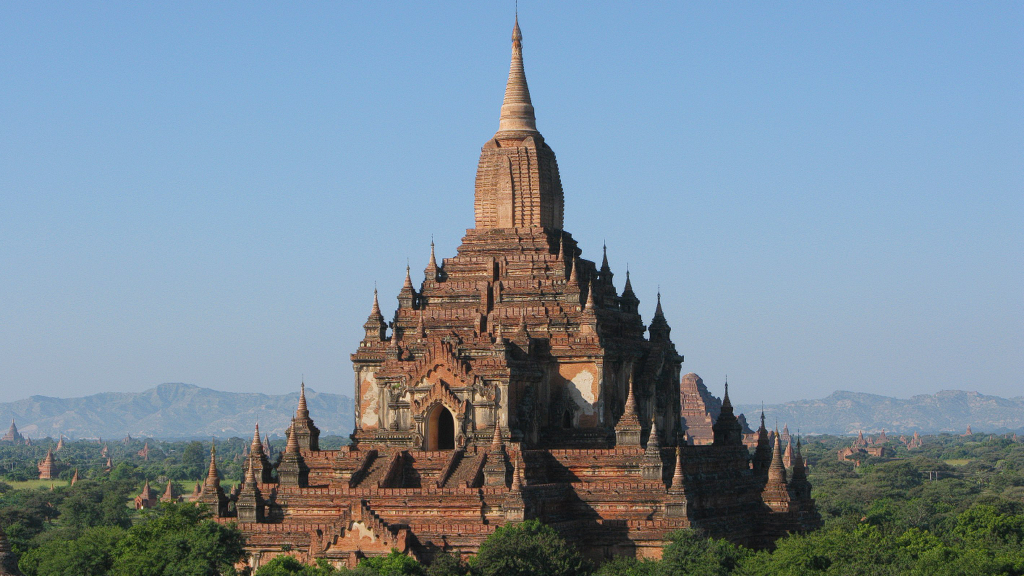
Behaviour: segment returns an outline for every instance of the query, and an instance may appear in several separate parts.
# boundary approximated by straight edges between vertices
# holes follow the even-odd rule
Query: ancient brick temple
[[[13,418],[9,429],[6,434],[2,437],[0,437],[0,441],[10,442],[15,443],[22,443],[25,441],[25,437],[18,431],[17,427]]]
[[[48,480],[55,479],[60,470],[60,468],[53,454],[54,450],[52,448],[47,451],[46,457],[37,464],[40,480]]]
[[[352,357],[355,372],[356,424],[351,447],[323,451],[303,391],[284,453],[272,465],[257,429],[253,436],[243,485],[234,495],[221,490],[213,456],[207,480],[195,496],[224,518],[236,518],[245,534],[254,566],[282,552],[352,564],[361,556],[386,554],[392,547],[425,558],[440,550],[471,552],[500,525],[535,518],[550,524],[594,557],[659,554],[667,532],[688,526],[752,546],[766,546],[785,532],[812,529],[819,524],[798,449],[788,481],[777,440],[772,451],[762,419],[753,458],[743,442],[743,429],[726,394],[695,443],[688,443],[680,404],[681,364],[660,300],[649,326],[644,325],[627,271],[622,292],[617,290],[606,256],[600,265],[585,258],[573,235],[563,229],[563,193],[555,155],[537,128],[523,66],[521,33],[517,23],[512,35],[512,61],[497,131],[482,147],[475,184],[475,228],[468,229],[455,256],[437,262],[432,247],[423,282],[415,287],[408,269],[391,323],[384,318],[376,293],[363,337]]]

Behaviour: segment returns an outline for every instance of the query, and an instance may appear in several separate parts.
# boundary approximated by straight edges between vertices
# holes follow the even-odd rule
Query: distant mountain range
[[[188,384],[169,383],[138,393],[103,393],[77,398],[56,398],[39,396],[8,403],[0,403],[0,435],[6,432],[9,422],[14,418],[21,433],[31,438],[56,437],[60,432],[72,438],[98,438],[121,439],[127,434],[137,437],[172,438],[251,437],[254,424],[259,419],[261,431],[273,436],[283,434],[296,410],[299,394],[295,392],[282,395],[223,392]],[[306,387],[306,395],[311,417],[324,434],[349,435],[354,427],[353,401],[347,396],[317,392]]]
[[[974,432],[1003,432],[1024,430],[1024,397],[1004,398],[967,391],[947,390],[931,395],[919,395],[904,399],[865,393],[837,391],[825,398],[816,400],[802,400],[765,406],[766,421],[770,427],[777,421],[780,427],[786,423],[793,434],[799,428],[803,433],[818,434],[855,434],[859,431],[875,434],[884,428],[887,433],[914,433],[964,432],[969,425]],[[735,408],[746,414],[748,422],[757,426],[761,405],[742,405]]]
[[[38,396],[10,403],[0,403],[0,436],[13,416],[22,433],[32,438],[55,437],[61,433],[73,438],[98,438],[119,439],[130,433],[134,437],[174,438],[249,437],[258,417],[262,431],[273,435],[282,435],[295,411],[299,392],[281,395],[223,392],[188,384],[166,384],[138,393],[104,393],[78,398],[57,398]],[[787,423],[791,431],[813,434],[855,434],[859,431],[875,434],[884,428],[888,432],[909,433],[963,432],[969,424],[974,432],[1024,431],[1024,397],[1005,398],[964,391],[948,391],[902,399],[858,392],[838,391],[823,399],[795,401],[765,406],[766,419],[770,427],[777,419],[779,426]],[[307,387],[306,394],[311,416],[323,434],[349,435],[354,427],[353,399],[343,395],[319,393]],[[745,414],[749,423],[756,428],[761,407],[757,405],[737,405],[736,410]]]

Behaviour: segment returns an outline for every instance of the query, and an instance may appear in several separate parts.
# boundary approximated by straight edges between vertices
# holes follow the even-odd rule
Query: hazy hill
[[[966,391],[949,390],[930,395],[919,395],[904,399],[847,391],[837,391],[823,399],[795,401],[765,406],[766,421],[771,425],[777,420],[779,425],[788,424],[790,431],[795,433],[798,427],[805,433],[854,434],[860,431],[876,433],[883,428],[888,432],[906,433],[921,432],[963,432],[969,424],[974,432],[998,432],[1024,429],[1024,397],[1004,398]],[[744,412],[750,422],[757,422],[761,405],[741,405],[736,409]]]
[[[10,403],[0,403],[0,436],[4,433],[11,418],[15,418],[21,432],[32,438],[55,437],[62,432],[74,438],[96,438],[120,439],[124,436],[169,438],[250,436],[255,419],[259,418],[262,430],[272,435],[282,435],[289,423],[298,401],[298,392],[281,395],[223,392],[188,384],[163,384],[139,393],[104,393],[78,398],[57,398],[36,396]],[[823,399],[795,401],[764,406],[768,423],[788,424],[791,432],[843,434],[876,433],[883,428],[898,433],[963,432],[969,424],[975,432],[1024,431],[1024,397],[1005,398],[964,391],[948,391],[902,399],[858,392],[838,391]],[[353,402],[348,396],[318,392],[307,387],[307,399],[312,417],[324,434],[348,435],[353,429]],[[739,405],[735,408],[756,426],[761,405]]]
[[[30,438],[55,437],[61,432],[73,438],[102,438],[119,439],[125,436],[166,438],[251,436],[254,423],[258,417],[262,432],[280,436],[288,426],[297,406],[299,392],[281,395],[223,392],[188,384],[169,383],[138,393],[103,393],[77,398],[56,398],[39,396],[8,403],[0,403],[0,436],[6,431],[12,416],[16,419],[19,430]],[[324,434],[348,435],[353,430],[353,401],[347,396],[317,392],[307,387],[306,394],[311,416]]]

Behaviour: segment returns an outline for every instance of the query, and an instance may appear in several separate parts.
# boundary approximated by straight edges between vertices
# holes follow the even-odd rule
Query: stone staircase
[[[474,453],[463,453],[455,467],[451,472],[443,487],[458,488],[476,487],[480,485],[482,479],[477,477],[481,475],[481,470],[486,453],[482,450]]]

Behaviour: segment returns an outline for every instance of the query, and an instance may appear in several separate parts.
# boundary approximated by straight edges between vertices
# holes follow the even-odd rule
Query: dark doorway
[[[572,415],[570,411],[566,410],[563,414],[562,428],[567,429],[572,428]]]
[[[437,423],[437,450],[451,450],[455,448],[455,425],[454,420],[449,410],[441,407]]]
[[[430,412],[427,423],[427,450],[451,450],[455,448],[455,421],[450,411],[442,405],[438,405]]]

